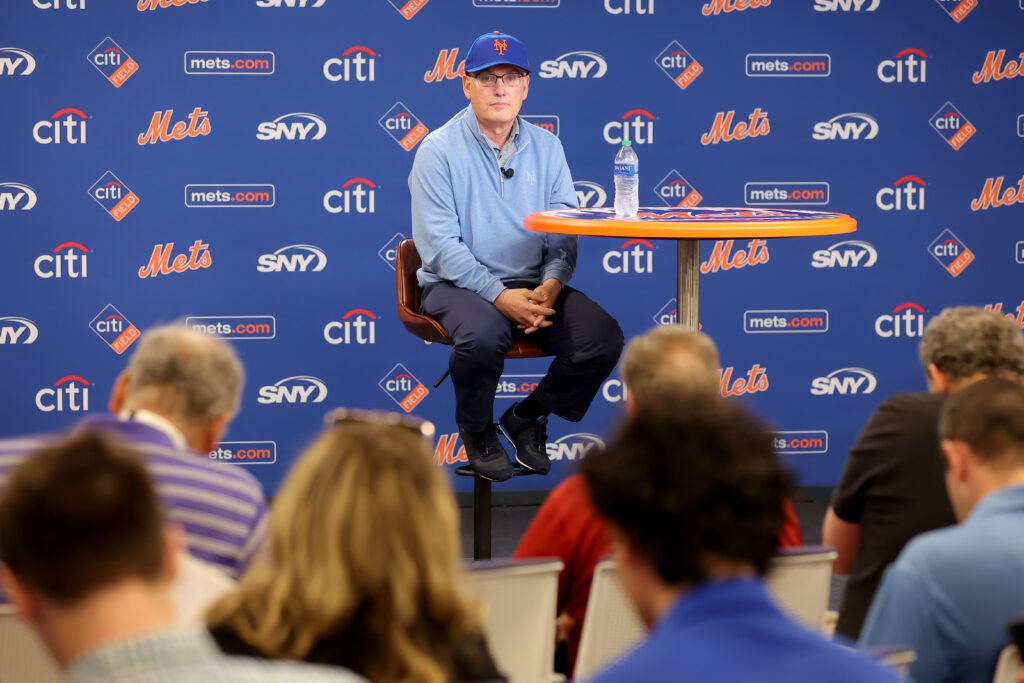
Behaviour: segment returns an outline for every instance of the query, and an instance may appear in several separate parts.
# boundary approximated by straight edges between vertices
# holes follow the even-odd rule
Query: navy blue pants
[[[615,367],[623,346],[623,334],[617,322],[605,311],[581,292],[566,285],[552,307],[557,312],[548,319],[554,324],[526,335],[491,303],[473,292],[444,281],[426,285],[421,301],[421,312],[438,320],[454,340],[449,366],[456,396],[456,422],[462,429],[478,432],[494,422],[493,410],[495,391],[504,367],[505,356],[515,338],[527,339],[555,357],[535,392],[538,402],[555,415],[574,422],[581,420],[602,383]],[[535,288],[537,283],[506,282],[509,288]]]

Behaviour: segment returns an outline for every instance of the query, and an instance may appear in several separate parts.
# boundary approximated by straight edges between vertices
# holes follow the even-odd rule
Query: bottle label
[[[635,164],[625,163],[615,163],[613,175],[627,177],[635,177],[637,174],[637,168]]]

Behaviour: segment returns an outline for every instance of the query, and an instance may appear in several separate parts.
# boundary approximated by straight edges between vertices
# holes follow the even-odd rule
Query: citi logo
[[[326,267],[327,259],[325,252],[316,246],[303,244],[296,244],[280,248],[271,253],[260,255],[257,260],[257,271],[263,273],[294,272],[320,272]]]
[[[765,135],[769,134],[771,130],[767,112],[762,111],[758,106],[748,117],[747,121],[740,121],[733,124],[735,110],[717,113],[711,128],[700,137],[702,145],[715,144]]]
[[[324,381],[311,376],[294,376],[280,380],[272,385],[263,386],[259,389],[257,401],[261,404],[302,403],[322,403],[326,398],[328,391]]]
[[[819,12],[852,11],[875,11],[880,4],[880,0],[815,0],[814,10]]]
[[[884,60],[877,66],[877,75],[880,81],[887,83],[901,83],[905,81],[911,83],[921,83],[926,82],[926,69],[928,56],[921,50],[914,48],[907,48],[897,53],[894,59]]]
[[[846,395],[869,394],[874,391],[877,385],[877,380],[871,372],[863,368],[853,367],[846,367],[834,371],[824,376],[813,379],[811,385],[810,393],[817,396],[826,395]]]
[[[154,112],[151,122],[147,130],[139,135],[137,140],[139,145],[151,144],[208,135],[211,130],[211,124],[208,116],[209,112],[205,111],[200,107],[195,107],[188,117],[188,122],[178,121],[172,125],[171,120],[173,113],[172,109]]]
[[[972,200],[970,206],[973,211],[984,210],[992,208],[1011,205],[1015,203],[1024,203],[1024,174],[1017,182],[1016,188],[1012,187],[1003,190],[1004,176],[986,178],[982,190],[978,197]],[[2,208],[2,195],[0,195],[0,208]]]
[[[739,249],[733,252],[734,240],[717,240],[708,260],[701,264],[700,271],[703,274],[713,273],[722,270],[728,270],[761,264],[769,262],[770,256],[766,241],[757,237],[749,241],[746,249]]]
[[[11,47],[2,47],[0,50],[0,76],[12,76],[17,75],[26,76],[31,74],[36,69],[36,62],[32,54],[22,49]]]
[[[766,391],[770,385],[765,368],[756,363],[744,374],[733,378],[734,366],[719,369],[720,381],[720,395],[724,397],[735,396]]]
[[[138,0],[137,7],[138,11],[154,10],[160,8],[166,8],[174,6],[182,6],[190,4],[196,4],[202,2],[207,2],[207,0]]]
[[[708,16],[737,11],[766,7],[771,4],[771,0],[710,0],[703,5],[701,11],[703,16]]]
[[[43,120],[36,123],[33,127],[32,132],[34,140],[40,144],[59,144],[63,142],[67,144],[86,144],[86,120],[88,116],[79,109],[71,108],[66,108],[58,111],[51,116],[51,120]]]
[[[613,15],[624,14],[636,14],[638,15],[653,14],[655,10],[655,0],[604,0],[604,8],[606,12]]]
[[[879,128],[877,121],[871,116],[861,113],[846,113],[835,116],[827,121],[814,124],[812,138],[816,140],[871,140],[877,136]]]
[[[327,129],[325,121],[320,117],[314,114],[302,112],[296,112],[280,116],[271,121],[260,123],[257,127],[256,139],[264,141],[273,140],[320,140],[326,135]]]
[[[847,240],[836,243],[825,249],[815,251],[812,256],[811,264],[812,268],[861,267],[871,267],[876,263],[878,256],[875,247],[869,243],[857,240]]]
[[[895,307],[891,314],[880,315],[875,321],[874,328],[876,334],[881,338],[918,337],[923,336],[925,309],[917,303],[907,302]]]
[[[68,375],[56,381],[52,388],[47,387],[40,390],[36,393],[35,400],[36,407],[43,412],[65,412],[83,412],[89,410],[89,392],[90,382],[82,377],[75,375]]]
[[[332,214],[343,213],[375,213],[375,191],[377,187],[371,180],[360,177],[354,177],[343,184],[342,188],[328,191],[323,198],[323,205],[325,210]]]
[[[333,345],[344,344],[355,344],[360,345],[375,344],[375,327],[377,316],[368,310],[364,309],[353,309],[346,313],[340,321],[331,321],[324,327],[323,334],[325,341]]]
[[[564,54],[552,60],[545,60],[540,63],[538,74],[541,78],[562,78],[579,79],[590,78],[595,79],[603,77],[607,71],[607,62],[600,54],[590,51],[572,51]]]
[[[605,271],[612,274],[624,274],[629,273],[648,274],[653,272],[653,254],[654,246],[650,241],[643,239],[631,239],[622,244],[619,250],[610,250],[603,257],[602,264]]]
[[[605,449],[605,443],[600,437],[589,433],[574,433],[561,437],[552,443],[547,443],[545,447],[549,459],[553,461],[574,461],[581,460],[585,457],[594,449]]]
[[[892,188],[881,188],[876,194],[876,205],[883,211],[899,210],[916,211],[925,209],[925,187],[927,183],[918,176],[905,176],[895,181]]]
[[[212,260],[210,252],[208,251],[209,245],[204,243],[200,240],[196,240],[189,248],[187,257],[183,252],[173,256],[174,243],[158,244],[154,248],[149,262],[138,270],[138,278],[155,277],[161,274],[181,273],[210,267]]]
[[[633,144],[650,144],[654,142],[654,124],[655,116],[646,110],[634,109],[624,114],[619,121],[613,121],[606,124],[603,130],[604,140],[610,144],[619,144],[625,139],[631,140]]]
[[[369,47],[360,45],[351,47],[345,50],[340,57],[331,58],[325,61],[323,67],[323,74],[326,79],[333,82],[343,81],[370,82],[375,81],[375,59],[379,55]],[[317,0],[319,4],[324,0]]]
[[[431,83],[456,79],[464,75],[464,68],[465,60],[457,62],[459,47],[439,50],[439,54],[434,66],[431,70],[424,73],[424,82]]]
[[[282,7],[293,8],[297,7],[300,8],[317,8],[323,6],[326,0],[257,0],[256,5],[263,8],[278,8]]]
[[[36,276],[43,279],[67,277],[73,279],[87,277],[88,254],[89,249],[77,242],[68,242],[59,245],[53,250],[53,254],[44,254],[37,257],[34,262],[33,267]]]
[[[580,208],[596,208],[605,206],[607,202],[607,193],[603,187],[596,183],[588,181],[574,181],[574,187]]]
[[[37,201],[37,197],[34,191],[31,187],[21,183],[10,182],[0,183],[0,211],[9,210],[31,210],[35,205]]]
[[[1004,64],[1006,53],[1005,48],[997,51],[989,51],[981,69],[973,74],[972,79],[973,84],[987,83],[992,81],[1013,78],[1024,74],[1024,52],[1020,53],[1017,60],[1010,60]]]
[[[35,342],[38,336],[38,329],[35,323],[27,318],[16,316],[8,316],[4,317],[0,317],[0,344],[31,344]]]

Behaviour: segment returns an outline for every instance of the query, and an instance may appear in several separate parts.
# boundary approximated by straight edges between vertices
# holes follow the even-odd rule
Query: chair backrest
[[[560,560],[539,558],[528,560],[477,561],[469,564],[464,583],[467,592],[481,600],[487,608],[484,626],[488,644],[499,668],[511,683],[546,683],[552,679],[554,657],[558,576],[564,565]]]
[[[824,631],[831,584],[831,566],[837,555],[834,549],[821,546],[804,546],[804,547],[780,549],[772,561],[765,579],[766,584],[784,611],[816,630]]]
[[[1020,653],[1016,645],[1011,644],[1005,647],[1002,651],[997,664],[993,679],[993,683],[1017,683],[1018,679],[1018,675],[1022,664]]]
[[[216,600],[236,587],[236,582],[217,567],[193,557],[182,551],[178,557],[178,574],[169,589],[176,622],[182,625],[198,625],[203,623],[203,617],[207,608]]]
[[[452,339],[437,321],[419,312],[422,291],[417,278],[417,271],[422,264],[420,256],[411,237],[400,241],[396,253],[396,296],[399,319],[409,332],[428,342],[452,345]]]
[[[595,565],[574,673],[574,679],[582,680],[602,669],[641,641],[646,630],[618,577],[616,561],[603,559]]]
[[[56,683],[63,680],[58,666],[35,631],[19,616],[13,606],[0,603],[0,681],[7,683],[29,682],[34,683]]]

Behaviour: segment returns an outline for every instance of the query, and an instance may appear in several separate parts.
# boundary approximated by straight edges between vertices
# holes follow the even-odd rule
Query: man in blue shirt
[[[530,88],[529,65],[524,45],[512,35],[497,32],[476,38],[465,61],[464,94],[471,104],[421,142],[409,177],[413,234],[423,265],[417,276],[424,291],[420,311],[438,320],[454,340],[449,366],[456,396],[456,420],[472,467],[479,476],[499,482],[512,477],[512,468],[493,423],[494,394],[503,369],[504,358],[514,339],[525,336],[556,358],[535,391],[503,413],[500,426],[515,448],[515,460],[524,467],[545,475],[551,467],[546,452],[546,423],[549,412],[571,421],[581,420],[601,384],[616,364],[624,340],[620,327],[603,309],[568,284],[576,264],[577,237],[533,232],[523,228],[523,219],[533,211],[577,207],[577,200],[560,141],[553,134],[523,121],[518,114]]]
[[[910,542],[887,572],[873,601],[859,643],[864,646],[906,646],[916,651],[917,659],[911,666],[911,676],[918,681],[980,683],[992,680],[999,653],[1010,642],[1005,626],[1024,612],[1024,388],[1018,383],[996,377],[979,381],[953,394],[945,403],[939,420],[939,436],[947,465],[946,483],[959,525],[922,534]]]
[[[642,619],[652,628],[643,644],[594,679],[599,683],[709,681],[895,683],[896,675],[859,652],[830,642],[781,613],[761,581],[774,552],[782,514],[782,502],[792,485],[773,451],[770,432],[735,404],[693,394],[639,408],[607,451],[591,453],[581,464],[596,510],[610,521],[621,582]]]

